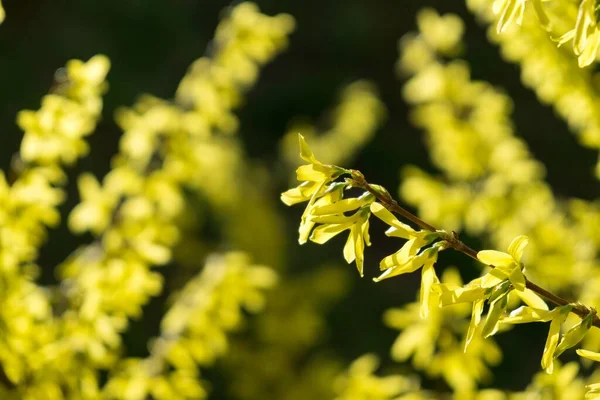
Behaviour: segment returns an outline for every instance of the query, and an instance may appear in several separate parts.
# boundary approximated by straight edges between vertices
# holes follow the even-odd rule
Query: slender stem
[[[432,232],[439,231],[435,227],[424,221],[399,205],[397,201],[386,191],[373,186],[367,182],[364,176],[360,171],[354,170],[349,170],[352,178],[348,180],[353,186],[363,189],[374,195],[378,202],[380,203],[390,211],[403,217],[417,225],[421,228]],[[572,312],[582,318],[594,311],[583,304],[570,302],[563,298],[541,287],[526,278],[526,287],[556,306],[564,306],[569,304],[573,305]],[[475,260],[479,261],[477,257],[477,251],[470,247],[460,240],[457,233],[452,231],[452,235],[448,234],[444,239],[449,243],[449,247],[466,255]],[[600,318],[594,315],[593,326],[600,328]],[[494,266],[489,267],[494,268]]]

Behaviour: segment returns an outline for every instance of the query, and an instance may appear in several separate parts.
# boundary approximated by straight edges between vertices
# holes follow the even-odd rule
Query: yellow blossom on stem
[[[598,29],[596,17],[596,2],[592,0],[582,0],[579,6],[575,27],[564,34],[556,40],[559,46],[571,40],[573,41],[572,45],[574,53],[578,56],[579,67],[582,68],[591,64],[596,58],[597,53],[600,46],[600,30]]]
[[[281,194],[281,200],[287,205],[292,205],[301,202],[307,201],[309,202],[301,218],[299,243],[304,244],[307,240],[313,225],[315,224],[311,222],[310,212],[317,199],[325,194],[328,189],[326,185],[348,171],[342,168],[336,166],[323,164],[316,159],[305,140],[303,136],[299,134],[298,136],[300,148],[300,157],[309,164],[300,166],[296,171],[298,180],[303,182],[297,187],[289,190]]]
[[[501,324],[518,324],[536,322],[551,322],[541,362],[542,367],[547,373],[552,373],[554,366],[554,360],[567,349],[576,345],[583,337],[589,328],[593,317],[592,313],[577,324],[567,332],[560,338],[560,329],[572,307],[571,305],[561,307],[557,307],[552,310],[542,309],[524,306],[518,308],[500,319]]]
[[[489,288],[494,286],[507,279],[511,282],[516,290],[521,291],[525,291],[525,278],[522,271],[523,266],[521,260],[524,249],[527,245],[529,239],[525,236],[519,236],[511,242],[508,249],[508,253],[501,252],[493,250],[485,250],[477,253],[477,257],[481,262],[494,267],[490,272],[483,277],[482,282],[482,287]]]
[[[111,222],[112,214],[116,206],[119,199],[115,194],[104,191],[95,177],[90,174],[83,174],[79,177],[78,184],[79,190],[82,201],[72,211],[69,218],[69,227],[73,232],[80,233],[89,230],[96,234],[102,233]]]
[[[526,0],[496,0],[493,5],[493,10],[494,14],[500,15],[496,29],[498,33],[504,32],[514,21],[518,26],[522,24],[526,4]],[[544,10],[542,3],[543,0],[530,0],[533,4],[534,9],[543,28],[547,30],[550,29],[550,22]]]
[[[440,53],[447,55],[453,55],[459,47],[464,31],[464,23],[456,14],[446,14],[442,16],[438,14],[436,10],[429,8],[425,8],[418,13],[417,18],[417,23],[424,39],[426,43]]]
[[[334,180],[347,171],[347,170],[336,166],[323,164],[316,159],[305,140],[301,134],[298,135],[300,147],[300,156],[303,160],[308,162],[309,164],[301,166],[296,170],[298,181],[327,182]]]
[[[359,200],[354,204],[362,206],[356,213],[349,217],[345,216],[342,211],[338,214],[320,215],[312,217],[310,221],[323,224],[314,229],[309,240],[319,244],[323,244],[338,234],[346,230],[351,230],[343,250],[344,257],[348,263],[356,261],[356,266],[362,278],[363,274],[364,257],[364,248],[371,245],[369,234],[369,219],[370,213],[368,207],[362,205],[360,199],[346,199],[349,200]],[[329,210],[336,212],[337,210],[343,210],[348,203],[344,203],[336,210],[337,204],[345,200],[341,200],[331,205]]]
[[[389,211],[380,203],[374,202],[370,207],[372,213],[391,227],[386,232],[387,236],[397,237],[409,240],[397,252],[384,258],[380,263],[380,269],[386,271],[378,277],[373,279],[377,282],[401,274],[413,272],[420,268],[426,264],[432,268],[437,258],[438,248],[429,248],[419,254],[419,250],[440,236],[438,233],[429,231],[416,231],[409,226],[401,222]],[[427,282],[433,283],[429,277]],[[430,276],[428,272],[424,276]]]
[[[595,384],[586,385],[587,392],[586,393],[586,399],[593,399],[600,398],[600,383],[593,383]],[[582,357],[593,361],[600,362],[600,353],[594,352],[588,350],[582,349],[577,349],[576,351],[578,355]]]

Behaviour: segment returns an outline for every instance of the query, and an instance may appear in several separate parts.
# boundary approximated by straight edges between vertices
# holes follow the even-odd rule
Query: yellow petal
[[[311,234],[311,232],[315,225],[315,223],[309,219],[306,219],[301,221],[298,231],[299,233],[299,244],[301,245],[306,243],[308,239]],[[331,236],[332,237],[336,235]],[[325,240],[326,241],[330,239]]]
[[[467,287],[453,288],[444,284],[439,285],[435,285],[433,290],[438,290],[440,293],[440,306],[445,306],[467,302],[473,302],[485,298],[485,289],[480,287]]]
[[[406,264],[392,267],[386,270],[379,276],[373,279],[373,281],[378,282],[382,280],[386,279],[400,275],[413,272],[420,268],[420,265],[414,267],[413,263],[408,263]]]
[[[474,336],[478,326],[481,320],[481,315],[483,311],[485,300],[483,299],[479,299],[474,302],[473,305],[471,318],[468,329],[465,339],[464,352],[466,353],[468,347],[472,340]]]
[[[411,235],[415,233],[415,230],[409,226],[401,222],[389,211],[385,207],[379,203],[373,202],[370,207],[372,213],[384,222],[394,228],[394,232],[393,236],[401,237],[406,239],[410,239]]]
[[[303,165],[297,168],[296,172],[298,181],[304,181],[319,182],[327,180],[328,176],[322,172],[315,169],[313,164],[309,164],[307,165]]]
[[[351,235],[354,246],[354,253],[355,257],[356,265],[361,277],[363,276],[364,252],[364,243],[361,226],[355,223],[351,231]]]
[[[370,227],[369,219],[367,218],[361,227],[362,231],[362,233],[365,243],[367,246],[371,246],[370,236],[369,231],[369,225]]]
[[[580,68],[583,68],[590,65],[596,60],[598,49],[600,45],[600,33],[597,29],[593,34],[589,36],[584,50],[578,58],[578,64]]]
[[[532,0],[533,5],[541,26],[547,31],[549,31],[551,27],[550,21],[544,9],[544,7],[542,3],[542,0]]]
[[[583,51],[586,45],[587,38],[587,34],[588,26],[590,22],[589,20],[587,7],[591,0],[583,0],[580,4],[574,30],[573,48],[576,55],[580,55]]]
[[[519,25],[522,17],[524,5],[522,1],[518,0],[507,0],[503,9],[497,25],[497,32],[500,33],[504,31],[510,25],[512,21],[516,19]]]
[[[517,291],[516,293],[524,303],[533,308],[544,310],[548,310],[548,306],[543,299],[530,289],[527,288],[523,291]]]
[[[529,237],[522,235],[513,239],[508,248],[508,252],[519,264],[522,257],[523,252],[529,241]]]
[[[384,258],[380,263],[380,270],[384,270],[392,267],[397,266],[403,265],[411,261],[414,256],[415,256],[419,249],[417,245],[417,237],[408,241],[395,253]]]
[[[321,182],[304,182],[297,187],[289,190],[281,194],[281,199],[286,205],[291,206],[291,205],[310,200],[317,190],[323,190]]]
[[[310,163],[318,163],[312,152],[309,147],[304,138],[301,134],[298,134],[299,143],[300,149],[300,157],[304,160]]]
[[[280,198],[283,203],[289,206],[296,204],[301,202],[308,201],[310,197],[305,197],[302,193],[299,188],[296,187],[288,190],[282,193]]]
[[[359,217],[355,214],[353,217],[349,217],[342,214],[340,215],[333,215],[313,216],[309,216],[310,220],[316,223],[325,224],[341,224],[354,221]]]
[[[498,322],[500,318],[503,314],[507,306],[508,292],[499,297],[491,303],[482,331],[482,336],[486,338],[493,335],[497,330]]]
[[[351,227],[355,223],[352,221],[341,224],[333,224],[321,225],[314,229],[310,236],[310,240],[316,243],[322,244],[326,242],[338,234]]]
[[[560,329],[562,324],[566,319],[572,306],[562,306],[564,307],[557,308],[553,310],[556,314],[551,322],[547,339],[545,345],[541,363],[542,368],[550,375],[553,371],[553,363],[555,356],[556,347],[557,347],[560,335]]]
[[[563,336],[560,342],[556,348],[555,358],[559,356],[568,349],[573,347],[579,343],[584,337],[587,333],[593,324],[593,320],[596,314],[595,311],[590,313],[575,325],[568,330]]]
[[[316,215],[320,215],[335,214],[342,213],[354,210],[366,204],[369,199],[362,198],[352,198],[340,200],[332,204],[322,205],[324,206],[315,207],[311,210],[311,214]]]
[[[420,292],[420,315],[423,319],[427,318],[429,311],[429,299],[431,294],[431,290],[434,283],[439,283],[439,280],[436,275],[434,265],[435,263],[433,259],[431,259],[423,266],[422,273]]]
[[[579,356],[589,359],[593,361],[600,362],[600,353],[598,353],[583,349],[577,349],[576,351]]]
[[[322,181],[317,184],[315,189],[302,215],[299,230],[299,243],[303,245],[307,241],[311,231],[314,224],[313,222],[309,220],[309,214],[311,209],[317,200],[317,198],[323,194],[322,192],[325,186],[326,181]]]
[[[343,250],[344,257],[347,263],[349,264],[355,260],[355,250],[353,234],[355,224],[353,226],[345,244]]]
[[[551,37],[552,40],[558,43],[557,46],[559,47],[566,43],[574,38],[575,32],[574,28],[557,38],[555,37]]]
[[[395,265],[388,269],[378,277],[374,279],[375,283],[385,279],[403,274],[413,272],[422,267],[425,263],[430,262],[435,262],[437,259],[437,255],[438,251],[436,247],[427,249],[417,256],[412,256],[405,260],[403,264]]]
[[[491,270],[481,278],[481,286],[484,288],[490,288],[494,287],[504,281],[508,279],[508,274],[505,272],[506,268],[496,267]]]
[[[100,185],[96,178],[92,175],[88,173],[84,173],[79,176],[78,182],[78,186],[81,198],[85,201],[91,201],[98,200],[98,198],[102,196],[102,193]]]
[[[509,279],[512,284],[517,291],[522,292],[526,289],[525,288],[526,283],[525,278],[520,268],[521,267],[516,266],[513,270],[509,276]]]
[[[486,250],[478,252],[477,257],[482,263],[489,265],[498,267],[501,266],[508,266],[515,262],[512,256],[506,253],[493,250]]]
[[[512,311],[508,316],[501,318],[501,323],[513,324],[517,324],[535,322],[546,322],[552,320],[556,316],[557,312],[544,309],[538,309],[526,306],[522,306]]]
[[[171,249],[167,246],[162,245],[148,241],[144,240],[134,242],[134,246],[140,256],[147,261],[157,265],[162,265],[167,263],[171,258]]]

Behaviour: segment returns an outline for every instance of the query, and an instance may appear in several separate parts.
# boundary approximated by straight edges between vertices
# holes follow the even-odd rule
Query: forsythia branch
[[[435,227],[429,224],[399,205],[397,201],[386,191],[379,190],[367,182],[363,174],[357,170],[350,170],[351,177],[346,181],[352,186],[365,190],[373,195],[379,203],[380,203],[391,212],[398,214],[419,226],[423,229],[434,232],[439,231]],[[451,248],[468,256],[480,262],[477,256],[478,252],[470,247],[460,240],[456,231],[451,234],[445,233],[443,238],[447,243],[447,248]],[[546,299],[550,302],[557,306],[565,306],[573,303],[541,287],[525,278],[527,288]],[[582,304],[578,303],[573,306],[571,312],[583,318],[595,311]],[[593,316],[593,326],[600,328],[600,318],[596,315]]]

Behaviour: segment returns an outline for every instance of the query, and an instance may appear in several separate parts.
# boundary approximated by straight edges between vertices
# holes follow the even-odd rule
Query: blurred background
[[[365,278],[360,279],[353,265],[344,265],[340,240],[324,246],[296,244],[297,226],[302,207],[287,208],[279,202],[279,193],[291,186],[291,170],[281,160],[280,142],[292,124],[307,121],[319,127],[328,128],[327,112],[337,103],[344,86],[362,78],[372,82],[387,110],[385,121],[354,160],[344,166],[360,169],[369,179],[396,192],[401,166],[412,163],[433,172],[420,131],[409,124],[408,107],[401,98],[402,83],[395,71],[399,38],[416,27],[415,14],[425,5],[460,15],[466,23],[466,50],[463,56],[470,63],[473,77],[503,88],[514,99],[514,121],[518,134],[526,141],[535,157],[547,166],[547,178],[557,195],[592,199],[598,195],[600,187],[591,172],[598,156],[594,151],[581,147],[550,108],[539,104],[534,94],[520,84],[518,66],[503,62],[497,49],[486,40],[486,30],[478,25],[460,0],[336,1],[256,0],[264,14],[290,13],[297,21],[288,50],[263,69],[257,86],[249,92],[239,112],[239,134],[247,161],[259,171],[269,171],[263,194],[276,209],[281,227],[280,260],[274,261],[268,249],[254,250],[253,258],[259,262],[281,262],[289,279],[304,279],[324,264],[341,267],[334,273],[316,277],[300,291],[309,298],[311,285],[322,285],[321,291],[334,293],[321,306],[326,323],[294,363],[306,366],[311,354],[327,354],[344,365],[365,352],[377,352],[392,370],[396,368],[387,355],[397,332],[382,325],[383,310],[415,300],[418,281],[416,275],[375,284],[370,279],[379,273],[375,261],[395,250],[392,242],[375,246],[366,253]],[[0,29],[1,72],[0,76],[1,168],[7,169],[23,135],[14,122],[18,110],[38,108],[41,97],[49,91],[55,71],[71,58],[88,59],[99,52],[107,55],[112,63],[102,122],[90,140],[92,152],[70,171],[70,178],[85,170],[101,177],[110,170],[110,158],[117,150],[121,132],[112,118],[117,107],[132,105],[139,95],[146,93],[163,98],[172,98],[180,80],[193,60],[210,52],[210,42],[224,9],[233,4],[225,1],[179,0],[166,1],[146,0],[82,0],[78,1],[4,0],[7,18]],[[243,380],[244,370],[268,367],[256,360],[230,358],[205,375],[213,386],[212,399],[243,398],[229,389],[231,381]],[[156,333],[166,300],[165,295],[148,305],[144,318],[134,322],[126,337],[128,355],[144,356],[147,338]],[[53,233],[42,254],[43,283],[55,283],[52,269],[88,237],[72,238],[64,224]],[[515,360],[508,359],[496,368],[494,386],[522,389],[538,366],[538,359],[533,355],[530,363],[522,363],[523,374],[514,374]],[[69,200],[63,206],[64,216],[78,200],[76,186],[71,178]],[[443,263],[467,262],[459,256],[448,255]],[[282,316],[291,311],[295,302],[280,304]],[[238,340],[243,342],[249,334],[240,332]],[[522,342],[523,351],[529,351],[527,341]],[[444,383],[428,382],[431,388]],[[233,379],[232,368],[240,375]]]

